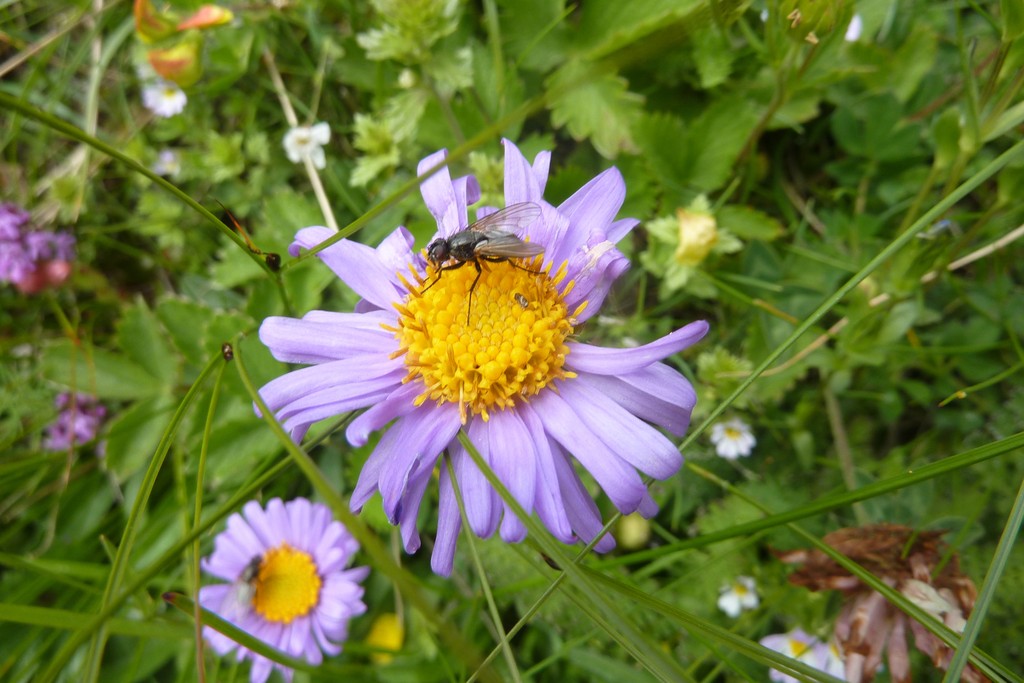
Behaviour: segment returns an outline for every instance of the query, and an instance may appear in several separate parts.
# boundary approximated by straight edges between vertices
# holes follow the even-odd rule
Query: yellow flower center
[[[743,584],[739,583],[734,583],[733,588],[734,592],[739,596],[743,596],[747,595],[749,591],[747,587]]]
[[[421,380],[426,388],[415,400],[417,406],[431,399],[437,403],[458,402],[463,424],[467,419],[467,413],[478,414],[486,421],[490,410],[511,408],[517,399],[529,399],[554,380],[576,376],[563,368],[568,349],[564,341],[572,332],[575,319],[585,307],[586,301],[570,314],[563,299],[575,283],[569,280],[559,293],[558,287],[566,277],[565,263],[552,277],[550,267],[541,273],[541,257],[513,262],[480,262],[481,274],[474,288],[477,272],[473,263],[445,271],[429,265],[425,279],[413,271],[415,286],[399,274],[410,293],[403,304],[395,304],[400,316],[397,329],[389,327],[401,345],[393,357],[404,355],[408,373],[403,382]]]
[[[295,549],[284,543],[264,554],[255,581],[254,610],[269,621],[288,624],[295,618],[308,614],[319,603],[319,593],[322,583],[315,563],[309,554]]]
[[[733,441],[738,440],[742,436],[742,432],[736,428],[730,427],[725,427],[725,434],[726,438]]]
[[[811,649],[811,645],[807,643],[791,638],[788,643],[792,658],[793,657],[798,659],[804,655],[807,651]]]

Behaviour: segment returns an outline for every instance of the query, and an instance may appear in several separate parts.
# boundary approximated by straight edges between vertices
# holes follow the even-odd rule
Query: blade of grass
[[[1009,562],[1014,543],[1024,518],[1024,482],[1022,482],[981,588],[973,610],[962,633],[960,642],[952,658],[942,683],[951,683],[959,680],[984,621],[984,617],[993,598],[998,581]]]
[[[90,623],[96,628],[87,658],[85,680],[98,680],[100,663],[108,632],[104,615],[114,602],[115,593],[121,586],[126,574],[143,512],[147,504],[158,474],[179,426],[191,404],[198,394],[199,389],[221,359],[219,355],[212,358],[204,368],[179,405],[166,429],[145,473],[128,516],[122,536],[117,548],[100,607],[100,612]],[[62,647],[54,657],[49,666],[37,680],[43,683],[50,683],[56,680],[61,671],[80,644],[91,634],[87,628],[74,634]]]

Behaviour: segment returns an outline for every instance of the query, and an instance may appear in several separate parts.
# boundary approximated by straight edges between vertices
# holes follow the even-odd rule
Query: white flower
[[[158,80],[147,85],[142,92],[143,105],[157,116],[168,118],[179,114],[186,107],[187,97],[183,90],[171,81]]]
[[[719,595],[717,604],[718,608],[734,619],[744,610],[756,608],[759,604],[759,598],[756,591],[756,584],[753,578],[745,576],[740,576]]]
[[[288,159],[294,163],[301,163],[304,158],[309,158],[317,169],[323,169],[326,165],[325,155],[322,146],[327,144],[330,139],[330,128],[326,122],[321,122],[311,126],[298,126],[291,129],[284,136],[283,143]]]
[[[152,168],[153,172],[162,176],[176,176],[181,170],[179,155],[176,151],[169,149],[164,149],[159,152],[158,158]]]
[[[711,435],[711,441],[715,446],[716,452],[720,457],[731,460],[750,455],[757,442],[748,425],[738,418],[733,419],[713,425]]]
[[[844,38],[846,42],[856,42],[861,36],[863,29],[863,22],[861,17],[859,14],[855,14],[847,28]]]
[[[761,645],[840,679],[844,678],[844,664],[834,643],[825,644],[798,628],[786,633],[769,635],[760,640]],[[770,680],[779,683],[796,683],[796,678],[772,669],[769,676]]]

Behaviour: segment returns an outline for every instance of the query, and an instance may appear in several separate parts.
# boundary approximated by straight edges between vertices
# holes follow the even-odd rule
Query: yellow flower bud
[[[679,208],[677,212],[679,241],[674,255],[675,261],[684,266],[696,266],[704,260],[718,241],[717,223],[713,215],[707,212]]]
[[[621,517],[616,527],[614,533],[618,545],[625,550],[635,550],[646,547],[651,535],[651,523],[637,512]]]
[[[375,652],[370,655],[372,662],[380,664],[388,664],[393,658],[393,653],[397,653],[402,647],[404,640],[404,626],[398,616],[394,613],[384,613],[376,618],[372,624],[365,642],[368,646],[382,650],[386,650],[391,652]]]

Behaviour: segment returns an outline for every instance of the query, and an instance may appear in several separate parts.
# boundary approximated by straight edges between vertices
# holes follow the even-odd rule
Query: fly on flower
[[[235,581],[230,584],[230,589],[225,595],[220,605],[219,613],[229,620],[234,622],[249,612],[256,594],[256,581],[262,561],[262,556],[256,554],[244,568]]]
[[[620,171],[609,167],[556,207],[543,199],[551,153],[542,151],[532,163],[505,140],[504,211],[479,211],[485,218],[469,227],[468,208],[480,200],[480,186],[472,176],[451,177],[443,149],[423,159],[418,166],[424,203],[437,222],[438,232],[425,251],[414,249],[414,235],[400,226],[376,248],[343,238],[316,254],[362,298],[354,312],[312,310],[301,319],[270,317],[260,327],[260,338],[279,360],[308,365],[271,381],[260,390],[263,399],[295,440],[301,440],[313,424],[346,411],[366,408],[345,430],[350,444],[363,447],[375,430],[383,434],[362,469],[349,503],[357,511],[379,492],[387,519],[400,527],[407,553],[421,547],[417,523],[428,488],[437,481],[440,502],[431,565],[436,574],[451,575],[462,519],[454,490],[461,489],[468,530],[484,539],[498,533],[504,541],[517,542],[527,536],[525,523],[499,495],[458,437],[461,428],[525,514],[536,514],[553,536],[564,543],[592,542],[599,553],[612,549],[615,539],[603,535],[601,514],[580,474],[587,469],[620,512],[652,516],[659,509],[640,474],[663,480],[678,472],[684,457],[665,433],[679,437],[686,431],[697,396],[684,376],[662,360],[698,342],[709,326],[698,320],[646,345],[622,349],[599,347],[577,340],[576,329],[599,311],[614,281],[629,267],[629,260],[615,247],[640,221],[616,218],[627,193]],[[336,233],[325,226],[300,229],[289,253],[313,248]],[[472,292],[472,319],[463,316]]]
[[[530,202],[524,202],[509,206],[486,216],[447,238],[441,237],[431,242],[427,249],[427,258],[437,270],[437,278],[420,292],[424,293],[438,282],[445,271],[457,269],[472,262],[477,274],[468,291],[467,320],[468,325],[472,306],[472,294],[482,274],[480,261],[503,262],[515,258],[530,258],[544,253],[543,245],[523,241],[514,233],[527,227],[540,216],[541,210],[538,205]]]

